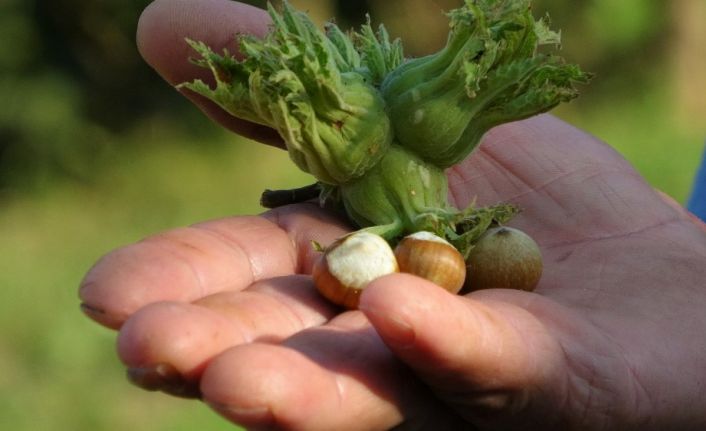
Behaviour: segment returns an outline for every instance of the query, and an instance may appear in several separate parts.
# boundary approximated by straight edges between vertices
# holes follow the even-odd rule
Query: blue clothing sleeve
[[[698,171],[694,182],[691,195],[687,205],[687,208],[694,214],[702,220],[706,221],[706,151],[705,151]]]

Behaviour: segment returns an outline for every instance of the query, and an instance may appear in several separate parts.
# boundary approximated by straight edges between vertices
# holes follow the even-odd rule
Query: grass
[[[0,367],[0,429],[25,430],[153,430],[233,429],[200,403],[180,400],[139,390],[126,383],[123,367],[114,355],[114,333],[91,323],[78,311],[77,287],[84,273],[99,256],[118,246],[135,241],[151,233],[215,217],[259,212],[258,196],[265,187],[284,188],[306,184],[310,178],[296,171],[284,152],[238,140],[224,133],[213,138],[219,142],[199,148],[187,142],[185,137],[170,132],[167,124],[151,124],[120,139],[141,141],[141,151],[112,155],[111,163],[93,183],[60,182],[37,194],[13,197],[0,206]],[[559,113],[614,146],[654,185],[684,203],[698,162],[706,131],[675,127],[665,92],[653,91],[640,100],[631,99],[590,110],[564,110]]]

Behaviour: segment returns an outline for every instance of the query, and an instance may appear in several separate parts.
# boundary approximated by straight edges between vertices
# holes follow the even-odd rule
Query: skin
[[[376,280],[362,294],[360,311],[341,312],[318,296],[308,275],[316,255],[309,241],[328,244],[348,230],[344,222],[311,204],[289,206],[257,216],[224,218],[166,232],[107,254],[87,273],[79,291],[85,313],[99,323],[118,330],[118,352],[137,384],[169,393],[200,398],[229,420],[252,429],[324,430],[373,429],[632,430],[694,430],[706,428],[706,286],[706,228],[666,196],[652,189],[623,158],[599,140],[553,117],[544,115],[492,129],[469,158],[449,171],[451,201],[462,208],[475,198],[480,205],[509,200],[525,210],[510,224],[530,234],[541,247],[546,267],[536,292],[489,290],[458,297],[414,276],[398,274]],[[184,36],[233,49],[232,36],[235,32],[265,33],[268,19],[262,11],[228,0],[157,0],[145,10],[138,27],[138,46],[146,61],[171,84],[207,75],[184,60],[190,55]],[[209,102],[187,94],[212,119],[233,131],[277,145],[274,135],[228,116]]]

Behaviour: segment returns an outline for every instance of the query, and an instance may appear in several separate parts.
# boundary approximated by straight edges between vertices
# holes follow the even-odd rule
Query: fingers
[[[210,72],[189,62],[194,53],[185,41],[185,38],[202,41],[218,52],[225,48],[234,53],[239,52],[236,39],[238,34],[250,34],[262,37],[267,32],[270,19],[266,12],[252,6],[228,0],[156,0],[147,7],[140,18],[137,30],[137,42],[139,50],[144,59],[168,82],[173,85],[199,78],[207,82],[212,82]],[[278,136],[272,129],[250,123],[236,118],[227,113],[213,103],[191,92],[186,91],[182,93],[193,102],[212,119],[229,129],[244,136],[277,146],[281,142]]]
[[[162,302],[142,308],[123,325],[118,342],[118,351],[134,383],[146,389],[163,391],[172,395],[202,398],[229,419],[243,425],[258,427],[277,425],[286,429],[388,429],[404,420],[418,427],[433,424],[436,429],[459,429],[460,418],[448,410],[408,373],[391,354],[361,313],[351,312],[332,318],[340,310],[321,298],[313,287],[310,276],[291,276],[259,282],[243,292],[223,292],[199,300],[193,304]]]
[[[87,274],[81,284],[79,292],[84,312],[96,321],[112,328],[118,328],[131,313],[150,303],[162,301],[191,302],[218,292],[243,290],[255,281],[291,274],[309,272],[316,253],[311,245],[312,239],[326,245],[347,231],[342,223],[313,205],[303,204],[273,210],[262,216],[228,218],[174,230],[117,250],[103,257]]]
[[[317,294],[309,276],[289,276],[258,282],[244,292],[222,292],[203,298],[192,304],[173,302],[160,302],[144,307],[129,318],[122,328],[118,340],[118,354],[129,369],[128,374],[137,386],[183,396],[197,396],[198,381],[205,366],[213,357],[232,346],[257,341],[275,342],[307,328],[322,324],[334,316],[338,309],[327,302]]]
[[[365,318],[359,312],[348,312],[337,317],[327,325],[302,331],[279,345],[256,343],[236,347],[217,357],[206,369],[201,384],[204,400],[228,419],[249,428],[326,430],[371,429],[389,429],[406,420],[414,424],[410,429],[425,429],[434,423],[434,429],[459,429],[459,419],[439,404],[423,386],[419,385],[389,352]]]
[[[455,296],[423,280],[408,275],[397,275],[383,278],[371,284],[363,293],[360,308],[369,319],[388,347],[418,375],[442,399],[468,420],[478,424],[479,419],[519,413],[533,401],[531,390],[535,388],[551,388],[561,373],[563,358],[561,349],[539,321],[524,309],[502,302],[482,301]]]

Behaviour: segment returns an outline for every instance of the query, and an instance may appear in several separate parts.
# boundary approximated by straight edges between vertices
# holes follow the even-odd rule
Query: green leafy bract
[[[401,45],[387,40],[387,33],[381,28],[376,35],[368,25],[351,39],[333,24],[327,25],[327,35],[317,29],[303,12],[294,11],[286,2],[281,15],[270,6],[269,11],[273,21],[272,31],[262,40],[246,36],[241,37],[240,49],[247,58],[240,60],[226,51],[221,56],[201,42],[188,41],[201,57],[196,63],[212,70],[216,83],[214,89],[199,80],[181,85],[214,101],[234,116],[276,129],[284,139],[291,158],[302,169],[328,184],[341,184],[361,176],[380,160],[394,138],[381,93],[373,86],[402,60]],[[355,47],[353,39],[361,46]]]

